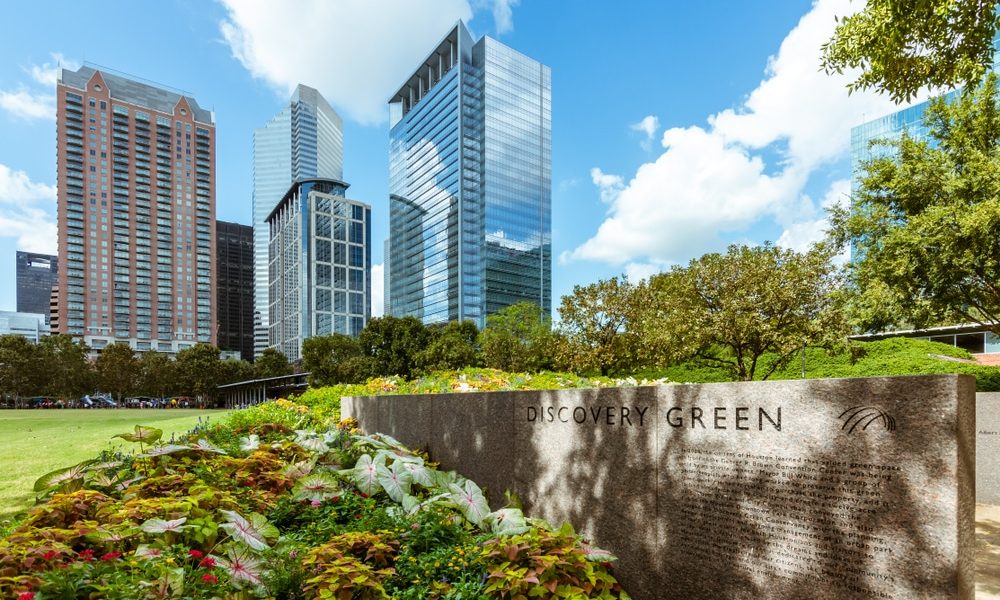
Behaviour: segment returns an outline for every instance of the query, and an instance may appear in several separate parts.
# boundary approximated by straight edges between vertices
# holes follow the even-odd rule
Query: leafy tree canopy
[[[371,319],[358,338],[363,354],[371,360],[372,376],[389,376],[396,375],[406,378],[411,378],[416,367],[416,355],[425,348],[430,339],[430,333],[421,321],[411,316],[403,317],[384,316]]]
[[[1000,21],[995,0],[868,0],[866,9],[840,20],[833,38],[823,46],[822,68],[828,73],[841,73],[849,69],[861,68],[862,74],[847,87],[850,91],[872,88],[887,92],[895,102],[909,101],[924,86],[940,88],[972,87],[979,83],[992,64],[994,52],[993,41]]]
[[[258,378],[264,378],[275,377],[293,374],[293,368],[284,354],[280,351],[274,348],[267,348],[262,352],[261,356],[256,359],[253,365],[253,375]]]
[[[310,373],[309,383],[312,388],[346,383],[358,383],[363,381],[370,371],[370,366],[367,359],[363,354],[358,340],[353,337],[341,334],[311,337],[303,342],[302,354],[304,370]]]
[[[95,362],[95,366],[98,378],[98,385],[101,390],[111,393],[119,403],[125,397],[129,395],[138,387],[140,373],[138,367],[138,362],[132,349],[127,343],[115,343],[107,346],[103,349]]]
[[[530,302],[520,302],[505,308],[487,317],[486,327],[479,336],[482,360],[485,366],[511,372],[535,372],[539,370],[552,368],[555,351],[554,336],[549,318],[537,304]]]
[[[641,304],[638,298],[639,289],[625,278],[613,277],[587,286],[575,286],[571,294],[563,297],[559,310],[561,321],[560,327],[566,338],[565,350],[568,354],[568,361],[577,372],[597,369],[601,375],[630,370],[635,367],[639,349],[639,339],[634,326],[637,321]]]
[[[966,91],[953,101],[933,100],[924,115],[930,139],[921,141],[905,135],[900,140],[881,142],[891,151],[866,163],[850,207],[834,210],[832,234],[836,244],[851,243],[856,255],[849,268],[852,287],[857,293],[851,301],[852,314],[861,329],[871,331],[907,324],[919,327],[957,321],[981,323],[1000,335],[1000,176],[1000,112],[996,76],[991,74],[980,88]]]
[[[767,244],[756,247],[731,245],[725,254],[707,254],[691,261],[687,267],[679,266],[651,278],[643,304],[639,329],[645,349],[661,364],[696,358],[728,371],[732,377],[740,380],[765,379],[788,362],[805,345],[834,345],[846,332],[838,308],[838,278],[830,260],[833,253],[824,245],[803,254]],[[772,352],[775,356],[762,371],[758,370],[761,357]]]
[[[418,353],[416,360],[420,369],[426,372],[438,370],[456,370],[476,365],[478,361],[478,350],[477,345],[479,332],[474,322],[470,321],[455,322],[428,328],[432,339],[426,348]]]

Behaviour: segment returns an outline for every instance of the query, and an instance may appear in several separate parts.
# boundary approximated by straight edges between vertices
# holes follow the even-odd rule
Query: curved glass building
[[[390,237],[386,261],[388,277],[386,313],[396,316],[413,315],[427,324],[470,319],[482,327],[486,316],[516,302],[531,301],[551,312],[551,69],[487,36],[474,43],[465,25],[459,21],[390,100]]]
[[[268,273],[269,231],[266,219],[295,182],[315,178],[341,180],[343,176],[343,139],[341,118],[317,90],[304,85],[298,85],[288,105],[263,127],[255,130],[253,138],[253,210],[255,280],[254,305],[260,321],[255,327],[254,351],[257,357],[269,344],[269,284]]]

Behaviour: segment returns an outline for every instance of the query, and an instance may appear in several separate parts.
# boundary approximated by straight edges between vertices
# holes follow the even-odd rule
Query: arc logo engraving
[[[894,418],[880,408],[873,406],[857,406],[846,409],[838,418],[844,421],[842,429],[848,433],[852,433],[857,429],[862,431],[866,430],[872,425],[879,422],[885,430],[890,432],[894,431],[896,427]]]

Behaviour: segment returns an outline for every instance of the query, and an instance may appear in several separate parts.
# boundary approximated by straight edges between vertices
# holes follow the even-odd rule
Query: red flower
[[[59,552],[54,550],[49,550],[43,555],[43,559],[47,561],[56,558],[59,554]]]
[[[205,582],[213,584],[218,583],[218,577],[212,574],[205,574],[203,575],[202,575],[201,579]]]
[[[17,600],[32,600],[36,597],[34,592],[26,591],[27,592],[22,592],[17,596]]]
[[[109,552],[101,556],[101,561],[109,561],[117,559],[122,556],[122,552],[112,551],[114,552]]]
[[[216,565],[216,561],[210,556],[204,558],[200,561],[198,566],[208,568],[214,567]]]
[[[199,559],[203,557],[204,553],[196,549],[191,549],[188,553],[192,558]]]
[[[88,562],[93,560],[94,550],[89,548],[84,550],[78,554],[78,558],[84,561]]]

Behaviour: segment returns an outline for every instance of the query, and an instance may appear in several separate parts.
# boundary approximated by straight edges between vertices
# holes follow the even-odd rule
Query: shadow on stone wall
[[[558,524],[565,522],[620,558],[614,573],[634,598],[732,598],[971,597],[973,544],[971,526],[974,512],[974,424],[967,421],[974,406],[932,399],[962,396],[954,377],[930,377],[907,385],[890,379],[702,385],[378,398],[377,424],[381,431],[428,452],[445,469],[455,469],[487,488],[491,509],[502,507],[505,488],[521,496],[527,514]],[[776,397],[785,402],[782,431],[707,431],[666,425],[666,412],[670,406],[713,406],[736,401],[749,406],[773,406]],[[839,407],[858,398],[873,399],[896,417],[897,431],[845,437],[835,418]],[[590,423],[529,421],[530,408],[586,407]],[[833,473],[839,464],[871,464],[900,466],[890,482]],[[773,456],[801,458],[802,472],[777,468]],[[649,406],[640,427],[634,418],[640,406]],[[621,407],[631,407],[632,422],[624,424]],[[864,498],[876,499],[886,505],[863,504]],[[755,456],[732,460],[727,453]],[[614,407],[616,418],[607,417],[607,407]]]

